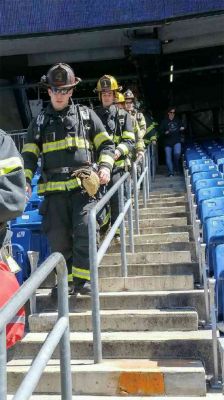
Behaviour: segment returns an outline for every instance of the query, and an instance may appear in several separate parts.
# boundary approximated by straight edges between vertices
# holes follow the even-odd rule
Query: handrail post
[[[98,258],[97,251],[96,228],[96,210],[92,209],[89,214],[89,258],[90,262],[91,282],[91,289],[92,293],[91,297],[92,307],[92,316],[93,338],[94,359],[94,363],[98,363],[102,362],[102,349],[101,332],[100,309],[99,293],[98,272]]]
[[[146,179],[146,191],[147,201],[149,198],[149,178],[148,174],[149,176],[148,163],[148,153],[149,152],[145,151],[144,158],[143,157],[144,169],[146,169],[147,167],[145,179]]]
[[[140,232],[139,221],[139,209],[138,194],[137,177],[137,171],[136,164],[134,161],[133,166],[133,170],[132,168],[133,174],[133,182],[134,200],[134,204],[135,222],[135,227],[136,233],[138,236]]]
[[[152,180],[154,183],[155,177],[155,172],[156,168],[155,161],[155,149],[153,144],[151,144],[152,152]]]
[[[3,400],[7,400],[7,375],[6,366],[7,360],[6,341],[6,327],[4,327],[4,328],[0,333],[0,379],[0,399]]]
[[[38,263],[39,257],[39,253],[34,251],[28,251],[27,254],[29,259],[31,270],[31,274],[32,274],[36,271]],[[32,314],[36,313],[36,290],[31,297],[30,300],[30,313]]]
[[[214,387],[219,384],[218,383],[218,344],[217,340],[216,323],[215,301],[215,279],[209,279],[209,289],[210,307],[211,319],[212,331],[212,335],[213,355],[213,360],[214,382],[213,387]]]
[[[134,241],[133,224],[133,219],[132,206],[132,202],[128,210],[128,220],[129,238],[129,245],[131,253],[134,253]],[[131,176],[129,176],[127,183],[128,183],[127,188],[127,196],[128,200],[131,199],[131,195],[132,195],[131,191],[132,187],[131,182]]]
[[[127,277],[127,264],[126,249],[125,230],[125,220],[123,217],[123,219],[120,226],[120,230],[121,250],[121,265],[122,275],[123,277]],[[119,200],[119,213],[124,213],[124,183],[122,183],[118,190]]]
[[[61,317],[66,317],[68,321],[68,325],[61,338],[60,343],[60,364],[61,386],[61,400],[72,400],[72,386],[71,363],[70,336],[69,321],[69,313],[68,292],[67,269],[66,264],[64,258],[56,267],[58,279],[58,319]]]
[[[148,145],[147,150],[148,159],[147,157],[148,167],[148,171],[149,187],[149,191],[151,191],[152,182],[151,167],[151,160],[150,145]]]
[[[145,209],[147,206],[147,196],[146,181],[146,173],[143,178],[143,183],[142,181],[143,189],[143,203]],[[144,164],[144,158],[143,160],[143,166]]]

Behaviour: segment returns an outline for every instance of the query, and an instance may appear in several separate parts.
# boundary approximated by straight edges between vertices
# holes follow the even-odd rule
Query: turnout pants
[[[119,214],[119,201],[118,190],[112,197],[110,201],[111,213],[111,225],[113,225]],[[115,169],[112,173],[111,179],[108,185],[108,190],[122,177],[125,171],[121,169],[117,170]]]
[[[68,281],[70,282],[74,281],[77,283],[91,280],[90,279],[89,250],[88,221],[88,211],[96,201],[91,198],[85,193],[79,190],[74,191],[69,191],[61,193],[56,193],[46,196],[40,208],[40,212],[43,216],[43,220],[42,227],[48,238],[52,252],[58,252],[62,253],[66,261],[68,270]]]

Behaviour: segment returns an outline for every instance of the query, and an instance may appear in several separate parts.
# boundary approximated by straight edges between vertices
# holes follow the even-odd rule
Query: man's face
[[[124,108],[124,103],[122,102],[123,103],[118,103],[116,104],[119,109],[124,109],[125,107]]]
[[[73,91],[73,89],[65,89],[53,88],[49,88],[48,91],[51,101],[51,103],[53,107],[56,111],[60,111],[64,109],[64,108],[68,106],[69,100],[72,95]]]
[[[114,95],[113,91],[109,90],[110,91],[103,91],[101,94],[102,103],[103,107],[108,107],[114,103]]]
[[[170,120],[173,120],[175,116],[175,110],[171,110],[168,112],[168,116]]]
[[[133,111],[134,107],[134,104],[132,100],[126,100],[125,103],[125,109],[128,111]]]

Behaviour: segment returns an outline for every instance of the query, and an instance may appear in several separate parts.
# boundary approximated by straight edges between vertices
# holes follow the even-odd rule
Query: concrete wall
[[[11,89],[6,89],[4,90],[0,90],[0,128],[7,131],[13,130],[17,130],[23,128],[21,120],[16,102],[13,90]],[[6,85],[9,83],[5,80],[0,79],[0,86]]]

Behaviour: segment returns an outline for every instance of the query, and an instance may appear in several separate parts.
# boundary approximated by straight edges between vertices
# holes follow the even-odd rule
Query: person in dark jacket
[[[11,137],[2,130],[0,128],[0,248],[1,248],[5,237],[7,224],[8,221],[13,219],[22,214],[25,206],[25,188],[26,184],[22,158],[19,153]]]
[[[31,191],[31,181],[37,167],[38,158],[41,154],[41,177],[38,183],[38,193],[45,196],[39,212],[43,215],[43,231],[47,234],[52,252],[59,251],[64,255],[67,265],[69,294],[91,294],[89,254],[88,211],[96,201],[96,197],[87,192],[82,179],[76,175],[77,169],[85,168],[94,172],[94,163],[98,166],[97,174],[100,184],[106,184],[110,181],[110,177],[114,162],[114,144],[99,118],[93,110],[73,103],[72,98],[73,90],[80,80],[76,77],[72,68],[67,64],[59,63],[50,68],[47,74],[41,81],[48,91],[51,101],[45,110],[38,115],[30,124],[25,144],[22,153],[24,160],[25,171],[28,191]],[[57,293],[57,286],[51,291],[54,297]]]
[[[165,151],[166,164],[168,171],[168,176],[173,176],[174,172],[179,175],[180,171],[180,167],[179,165],[181,153],[181,135],[185,128],[183,124],[176,116],[176,112],[175,107],[170,107],[167,112],[167,117],[163,120],[160,125],[159,130],[162,137]]]

